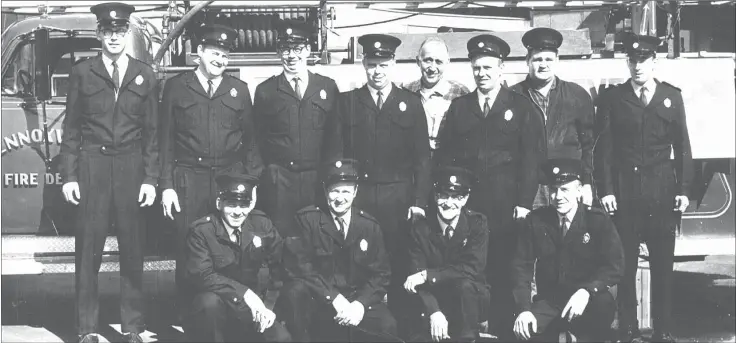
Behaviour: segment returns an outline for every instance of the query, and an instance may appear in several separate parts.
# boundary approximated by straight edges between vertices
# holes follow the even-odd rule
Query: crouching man
[[[532,211],[525,226],[520,233],[516,255],[513,262],[515,287],[513,292],[519,313],[514,325],[514,333],[520,340],[547,341],[561,339],[560,335],[566,335],[565,340],[573,338],[584,340],[607,341],[617,304],[608,289],[618,283],[623,275],[623,252],[620,239],[610,217],[601,210],[585,206],[580,202],[583,194],[582,165],[578,159],[550,159],[542,167],[551,194],[551,205]],[[531,280],[536,274],[537,295],[531,300]]]
[[[265,261],[269,266],[276,265],[281,257],[282,240],[269,219],[260,211],[254,210],[257,179],[252,176],[232,173],[219,176],[215,179],[220,193],[216,201],[218,212],[199,219],[192,224],[186,241],[185,260],[186,280],[194,291],[193,298],[185,325],[186,336],[193,342],[251,341],[290,342],[291,338],[288,332],[259,296],[258,272]]]
[[[454,342],[469,342],[478,339],[479,320],[490,302],[490,293],[485,281],[484,273],[487,255],[488,237],[488,224],[485,215],[464,208],[469,196],[471,187],[475,179],[472,173],[465,169],[457,167],[441,167],[435,172],[434,183],[436,208],[429,210],[426,217],[413,222],[411,227],[409,245],[411,274],[404,284],[405,290],[415,295],[416,309],[411,336],[411,340],[421,342],[450,340]]]
[[[277,308],[284,311],[287,325],[295,341],[328,341],[343,342],[392,340],[396,335],[396,323],[385,303],[382,303],[390,277],[390,266],[381,230],[377,221],[365,212],[352,206],[358,190],[357,182],[359,177],[356,160],[336,160],[327,166],[323,180],[327,206],[309,206],[297,212],[296,219],[302,250],[294,278],[286,283],[282,289]]]

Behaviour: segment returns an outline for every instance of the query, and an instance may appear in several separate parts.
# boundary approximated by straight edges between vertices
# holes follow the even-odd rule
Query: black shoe
[[[125,337],[125,342],[128,343],[143,343],[143,341],[139,334],[135,333],[128,333],[124,335]]]
[[[99,343],[99,339],[97,335],[97,334],[92,333],[84,335],[80,338],[79,343]]]
[[[627,343],[640,343],[644,342],[642,339],[641,334],[638,328],[639,327],[629,326],[622,329],[619,334],[619,338],[618,342]]]
[[[670,333],[666,332],[659,332],[655,331],[652,335],[651,342],[676,343],[674,338]]]

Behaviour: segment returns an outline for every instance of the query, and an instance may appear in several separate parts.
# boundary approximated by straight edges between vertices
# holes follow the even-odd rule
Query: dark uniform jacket
[[[187,239],[186,256],[186,279],[195,292],[212,292],[220,296],[223,301],[235,311],[247,311],[244,318],[250,318],[251,314],[243,299],[246,291],[250,289],[257,294],[261,293],[258,280],[258,272],[264,263],[270,266],[278,264],[281,258],[283,241],[269,219],[260,210],[252,210],[241,228],[241,245],[239,246],[231,240],[227,231],[218,214],[212,214],[193,222]]]
[[[242,81],[227,74],[223,74],[223,78],[211,100],[208,96],[207,90],[203,88],[194,71],[188,71],[171,78],[165,83],[161,115],[161,148],[162,170],[161,185],[163,189],[173,188],[173,168],[176,163],[192,166],[215,167],[224,167],[242,161],[246,173],[258,176],[263,168],[261,158],[255,143],[254,129],[251,99],[247,84]]]
[[[79,152],[83,149],[98,149],[102,154],[139,149],[142,153],[145,172],[144,184],[157,185],[159,173],[159,162],[157,129],[158,83],[155,75],[150,66],[129,56],[129,62],[125,75],[122,75],[118,97],[116,102],[112,80],[102,61],[102,57],[97,57],[86,60],[74,66],[70,76],[61,152],[61,174],[64,182],[78,182]]]
[[[306,256],[301,260],[298,278],[303,280],[312,291],[315,299],[330,305],[337,295],[341,294],[350,301],[357,300],[368,310],[370,306],[381,302],[386,292],[390,276],[390,266],[381,231],[378,222],[368,214],[356,208],[352,208],[351,220],[348,226],[347,240],[339,232],[329,210],[313,206],[309,206],[299,211],[296,216]]]
[[[486,285],[484,275],[487,257],[488,235],[488,225],[486,216],[480,213],[464,209],[461,213],[452,237],[449,242],[444,236],[435,211],[428,212],[427,218],[422,218],[415,221],[411,227],[409,244],[410,262],[410,275],[427,269],[427,286],[440,285],[446,282],[463,278],[476,282],[482,286]],[[417,290],[425,306],[425,312],[431,314],[440,310],[438,302],[434,294],[420,286]]]
[[[413,183],[412,206],[426,207],[430,189],[430,156],[427,123],[421,99],[418,95],[393,84],[391,91],[385,98],[382,108],[378,108],[371,95],[367,85],[357,89],[341,94],[338,104],[338,112],[341,116],[344,147],[344,157],[359,160],[366,181],[378,183],[407,182]]]
[[[474,172],[482,182],[489,182],[500,187],[505,202],[531,209],[538,186],[538,143],[543,134],[541,124],[537,118],[530,100],[518,93],[512,91],[504,86],[500,90],[486,119],[479,105],[477,90],[452,101],[445,120],[445,126],[439,134],[439,140],[442,144],[437,152],[436,158],[439,163],[461,166]]]
[[[665,207],[672,208],[675,195],[690,195],[689,190],[693,172],[692,156],[682,96],[679,89],[665,82],[657,82],[655,93],[646,108],[634,92],[630,80],[608,90],[599,97],[597,105],[596,124],[599,134],[596,150],[596,176],[601,197],[612,194],[626,198],[648,195],[657,199],[666,199],[667,203]],[[628,185],[642,183],[634,189]],[[674,160],[669,159],[674,149]]]
[[[598,208],[589,208],[580,204],[564,238],[558,214],[554,207],[548,206],[532,211],[527,218],[527,223],[521,230],[516,254],[513,260],[514,297],[520,313],[531,309],[531,281],[535,276],[537,288],[537,298],[549,300],[564,305],[578,289],[586,289],[591,295],[603,291],[617,284],[623,275],[624,255],[619,235],[610,217]]]
[[[594,122],[594,109],[592,100],[588,92],[576,83],[565,81],[556,77],[555,82],[548,94],[548,106],[546,110],[547,118],[545,122],[544,110],[537,103],[532,100],[530,79],[527,79],[511,87],[511,89],[530,98],[533,104],[545,130],[544,139],[540,141],[540,157],[543,162],[548,158],[574,158],[582,161],[584,170],[582,181],[586,184],[591,184],[593,168]]]
[[[336,83],[330,78],[309,72],[307,87],[300,102],[292,86],[283,74],[272,76],[257,86],[254,98],[254,109],[258,143],[265,165],[277,164],[295,171],[316,169],[323,160],[339,157],[342,146],[333,107],[339,93]]]

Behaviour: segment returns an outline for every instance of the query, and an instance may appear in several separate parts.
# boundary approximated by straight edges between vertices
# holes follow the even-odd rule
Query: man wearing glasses
[[[283,237],[294,236],[296,228],[293,218],[297,210],[315,203],[318,186],[317,168],[327,157],[337,157],[341,148],[339,133],[334,124],[332,108],[339,91],[334,80],[308,71],[307,62],[311,52],[310,40],[314,33],[314,28],[305,22],[296,20],[279,21],[278,53],[282,61],[283,72],[268,79],[257,86],[254,99],[257,138],[266,169],[262,178],[261,195],[264,211],[268,214]]]
[[[102,55],[82,62],[74,66],[71,73],[66,113],[63,124],[63,142],[61,148],[61,173],[65,183],[62,188],[65,200],[79,206],[75,261],[77,325],[81,343],[98,343],[99,302],[97,278],[111,217],[115,218],[115,223],[120,251],[121,297],[120,301],[122,328],[126,342],[142,342],[139,335],[144,329],[144,295],[142,287],[143,255],[142,207],[150,206],[155,200],[159,168],[157,140],[157,82],[152,68],[143,62],[132,58],[125,53],[129,30],[129,16],[135,10],[133,6],[120,3],[104,3],[90,7],[98,19],[97,38],[101,43]]]
[[[197,53],[200,61],[197,70],[185,72],[168,80],[164,88],[161,117],[161,148],[162,170],[160,184],[163,190],[162,201],[165,216],[175,221],[177,232],[176,242],[178,303],[185,304],[187,300],[182,298],[187,292],[182,282],[185,241],[191,223],[209,212],[216,196],[217,188],[215,181],[217,175],[228,172],[239,172],[259,176],[262,168],[262,163],[255,142],[251,100],[248,85],[236,78],[224,73],[236,33],[231,28],[219,25],[200,27]]]

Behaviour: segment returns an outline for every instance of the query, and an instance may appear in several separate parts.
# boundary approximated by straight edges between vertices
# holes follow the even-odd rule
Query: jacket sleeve
[[[592,184],[593,160],[594,132],[594,107],[590,95],[583,89],[579,89],[577,114],[576,127],[578,139],[582,153],[581,158],[583,166],[583,171],[582,180],[584,184]]]
[[[251,102],[251,97],[247,84],[244,87],[244,102],[241,117],[241,123],[243,132],[242,137],[242,146],[244,150],[244,159],[243,163],[247,174],[257,177],[259,177],[263,169],[263,163],[258,145],[258,140],[256,137],[256,130],[254,116],[254,108]]]
[[[533,277],[536,258],[534,250],[533,231],[533,218],[527,218],[519,233],[516,252],[512,260],[512,274],[513,296],[519,313],[531,310],[531,284]]]
[[[150,87],[142,105],[145,110],[145,116],[142,133],[143,141],[143,156],[145,175],[144,184],[157,186],[160,177],[159,140],[158,128],[159,122],[158,114],[159,106],[159,82],[152,71],[149,67],[147,76],[150,81]]]
[[[78,100],[81,85],[82,87],[81,77],[78,66],[74,66],[69,79],[69,85],[66,100],[66,114],[63,121],[63,129],[62,140],[60,149],[61,161],[60,170],[62,179],[64,183],[78,181],[78,164],[79,150],[81,143],[81,134],[82,114],[80,111]]]
[[[541,120],[537,120],[534,107],[530,100],[521,95],[515,96],[522,105],[519,108],[523,110],[524,120],[521,136],[521,148],[520,175],[518,188],[519,196],[519,206],[523,207],[527,209],[532,209],[534,198],[537,192],[539,185],[538,173],[539,165],[539,140],[544,136]]]
[[[245,294],[249,289],[248,287],[215,271],[213,263],[205,236],[204,234],[195,228],[191,228],[187,237],[186,248],[186,261],[185,270],[188,280],[201,292],[203,291],[212,292],[224,299],[233,299],[234,302],[244,301],[243,298]]]
[[[267,249],[268,254],[266,258],[266,262],[269,268],[270,275],[279,274],[283,267],[283,261],[284,239],[279,234],[272,222],[266,218],[265,221],[265,225],[267,226],[268,238],[267,242],[269,242]]]
[[[456,98],[451,103],[442,121],[442,124],[438,133],[437,142],[437,148],[434,154],[432,164],[434,167],[444,165],[452,165],[455,157],[452,153],[456,150],[454,138],[454,132],[453,128],[455,121],[457,110],[458,112],[459,103]]]
[[[455,261],[438,268],[432,268],[427,271],[427,283],[431,285],[444,283],[448,281],[464,278],[476,279],[477,275],[484,273],[487,260],[488,234],[488,224],[485,216],[477,215],[479,216],[468,217],[468,225],[470,226],[471,232],[467,239],[467,245],[461,250],[460,255]],[[474,223],[470,223],[471,220],[478,221]]]
[[[608,288],[619,283],[623,276],[624,262],[624,255],[621,241],[617,231],[610,217],[605,216],[602,223],[597,225],[600,229],[601,238],[599,248],[599,254],[600,266],[589,281],[580,287],[586,289],[591,295]]]
[[[675,170],[680,189],[679,195],[683,195],[691,197],[691,192],[690,187],[694,174],[694,170],[691,147],[688,130],[684,104],[681,94],[678,92],[676,99],[678,111],[677,126],[675,130],[675,134],[673,138],[673,145],[675,166]]]
[[[414,97],[411,102],[415,110],[413,111],[415,124],[413,133],[414,155],[414,206],[422,208],[426,207],[430,191],[430,177],[431,173],[430,164],[430,151],[429,142],[427,121],[423,106],[418,97]]]
[[[266,81],[265,81],[257,86],[254,94],[253,105],[253,124],[255,129],[254,136],[255,147],[259,150],[259,155],[263,159],[262,163],[265,165],[269,163],[268,157],[265,151],[261,151],[265,146],[264,142],[268,133],[268,122],[267,103],[267,98],[264,90]]]
[[[409,240],[409,244],[408,248],[409,254],[409,271],[410,275],[427,269],[427,266],[425,253],[422,249],[422,241],[424,238],[421,233],[427,225],[426,218],[415,221],[412,225]],[[425,308],[426,313],[430,315],[440,310],[438,301],[432,293],[421,287],[417,287],[417,296],[418,296]]]
[[[299,264],[296,274],[296,278],[304,282],[312,293],[315,300],[331,305],[336,296],[340,294],[334,286],[326,281],[324,277],[319,272],[317,263],[319,262],[316,257],[315,244],[312,240],[311,225],[308,216],[297,214],[296,219],[299,230],[303,252],[298,258]]]
[[[165,82],[162,100],[159,113],[159,134],[161,171],[159,181],[159,185],[161,189],[173,189],[173,164],[174,134],[173,111],[174,107],[173,104],[175,100],[174,89],[176,80],[169,80]]]
[[[386,288],[389,283],[391,272],[388,256],[384,244],[384,240],[379,225],[374,223],[372,239],[373,244],[376,248],[375,257],[370,263],[368,267],[364,272],[371,274],[367,282],[358,290],[356,300],[363,304],[366,308],[371,305],[381,302],[386,292]]]
[[[613,164],[613,143],[612,130],[610,122],[612,113],[611,102],[609,94],[604,93],[599,96],[595,118],[595,133],[596,139],[594,145],[594,177],[598,191],[597,194],[599,198],[614,194],[613,173],[612,162]]]
[[[332,161],[341,158],[343,154],[342,118],[338,100],[339,95],[339,91],[336,84],[332,81],[331,86],[333,90],[328,94],[334,94],[333,105],[330,112],[327,117],[325,125],[325,132],[323,138],[323,161]]]

